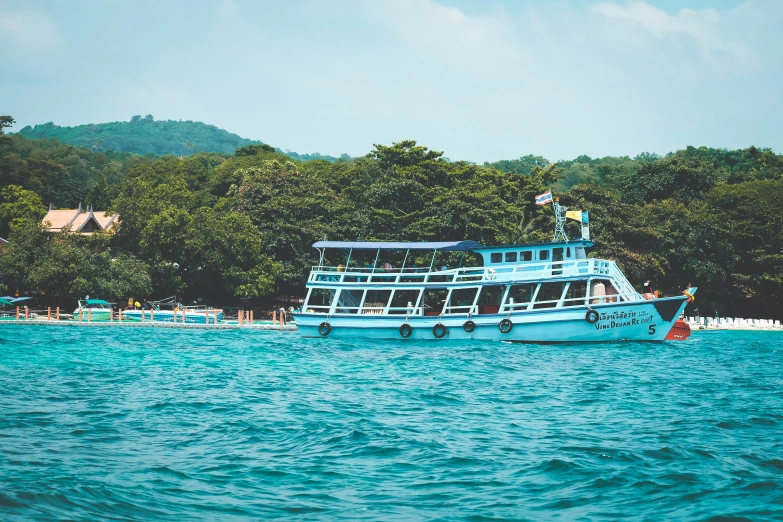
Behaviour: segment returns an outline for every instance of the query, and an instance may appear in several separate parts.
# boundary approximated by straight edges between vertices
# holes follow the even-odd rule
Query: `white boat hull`
[[[88,320],[93,321],[109,321],[110,319],[111,310],[105,309],[92,309],[89,313],[87,307],[80,310],[82,311],[81,317],[83,322]],[[74,312],[74,319],[79,320],[80,314],[79,316],[80,309],[77,308]]]
[[[151,316],[150,310],[144,310],[144,320],[149,321],[154,320],[154,322],[174,322],[175,318],[174,312],[170,310],[157,311]],[[207,310],[201,309],[196,310],[188,310],[185,315],[185,324],[206,324],[207,320]],[[123,311],[123,319],[133,321],[142,321],[142,312],[138,310]],[[218,321],[222,321],[224,311],[220,310],[209,309],[209,323],[214,323],[215,312],[217,312]],[[176,313],[176,323],[183,323],[181,310]]]
[[[515,312],[510,314],[464,315],[453,315],[438,317],[406,317],[402,315],[375,316],[348,314],[299,313],[294,315],[301,335],[305,337],[324,337],[345,339],[360,338],[383,339],[450,340],[473,339],[535,343],[601,342],[626,340],[639,341],[663,341],[686,305],[686,297],[674,297],[649,301],[599,304],[588,306],[543,309]],[[510,331],[502,333],[499,326],[505,318],[513,322]],[[590,308],[600,315],[595,323],[587,322],[587,313]],[[442,338],[436,337],[434,329],[439,323],[447,328]],[[411,328],[410,336],[406,338],[401,333],[401,326],[407,322]],[[464,327],[467,320],[475,322],[475,331],[467,332]],[[324,323],[328,323],[328,334],[322,335],[326,327],[318,328]]]

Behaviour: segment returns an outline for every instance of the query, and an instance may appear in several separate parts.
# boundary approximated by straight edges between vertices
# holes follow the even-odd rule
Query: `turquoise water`
[[[0,519],[237,520],[283,517],[295,520],[550,520],[658,519],[783,520],[783,334],[772,332],[699,332],[687,343],[537,346],[488,342],[343,342],[299,339],[296,333],[57,327],[2,325],[0,333]]]

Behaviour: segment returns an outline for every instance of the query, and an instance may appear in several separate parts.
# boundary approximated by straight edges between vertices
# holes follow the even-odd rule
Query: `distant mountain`
[[[128,152],[141,155],[183,155],[187,156],[200,152],[215,152],[231,154],[238,148],[253,144],[264,144],[260,141],[247,139],[222,129],[201,122],[165,120],[156,122],[151,114],[143,117],[137,115],[132,117],[130,121],[82,125],[71,127],[58,126],[51,122],[22,129],[17,133],[31,139],[52,138],[66,143],[87,148],[94,151],[107,151]],[[321,159],[334,162],[339,158],[317,154],[305,154],[275,149],[293,158],[303,161]]]

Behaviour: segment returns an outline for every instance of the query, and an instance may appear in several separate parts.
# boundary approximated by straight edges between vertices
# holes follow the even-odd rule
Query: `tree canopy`
[[[472,239],[488,245],[552,240],[552,208],[535,206],[534,196],[551,188],[565,206],[590,212],[595,255],[615,259],[635,286],[650,278],[666,294],[678,293],[689,283],[700,287],[697,305],[703,313],[780,314],[783,262],[781,230],[783,223],[783,156],[755,146],[740,150],[689,147],[662,157],[647,153],[632,157],[579,158],[555,162],[533,155],[481,165],[450,159],[412,140],[374,147],[366,156],[338,161],[299,161],[263,143],[246,143],[230,153],[194,151],[189,155],[141,156],[70,145],[49,139],[30,139],[20,134],[6,136],[0,150],[0,226],[11,242],[0,263],[5,290],[43,292],[48,296],[72,299],[81,293],[119,297],[165,296],[174,293],[215,302],[243,299],[267,299],[276,293],[301,293],[310,266],[317,261],[311,243],[323,239],[422,241]],[[116,238],[61,235],[55,241],[39,225],[46,207],[73,208],[80,202],[120,213],[121,226]],[[139,117],[132,125],[151,125],[158,122]],[[578,226],[569,224],[571,234],[578,237]]]
[[[55,139],[61,142],[82,147],[93,152],[126,152],[141,155],[159,155],[191,156],[201,152],[212,152],[231,154],[238,150],[240,154],[252,155],[254,148],[263,148],[268,151],[280,150],[256,140],[246,139],[215,126],[193,121],[172,120],[156,121],[152,115],[141,116],[136,114],[129,121],[82,125],[70,127],[56,125],[52,122],[33,126],[26,126],[17,133],[31,139]],[[336,157],[316,153],[310,154],[301,154],[290,151],[283,151],[294,159],[302,161],[317,159],[336,161]],[[2,128],[14,124],[13,119],[5,123],[0,119],[0,146],[3,142]],[[346,155],[342,155],[342,159],[351,159]]]

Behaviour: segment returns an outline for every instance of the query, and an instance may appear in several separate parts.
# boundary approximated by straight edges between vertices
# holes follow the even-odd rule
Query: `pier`
[[[697,317],[689,317],[686,319],[692,330],[770,330],[783,331],[783,327],[780,320],[762,319],[727,318]]]
[[[210,324],[188,323],[158,322],[133,322],[129,321],[121,322],[116,321],[112,322],[82,322],[70,320],[21,319],[19,320],[6,320],[0,321],[0,325],[4,324],[25,325],[41,325],[59,327],[130,328],[159,328],[223,330],[248,330],[289,331],[294,332],[299,330],[295,325],[263,324],[249,324],[227,323]]]
[[[173,321],[155,321],[152,316],[145,320],[143,316],[141,321],[124,319],[121,312],[112,312],[109,320],[92,320],[90,312],[76,316],[61,313],[59,309],[32,310],[27,307],[17,307],[16,311],[7,314],[0,318],[0,324],[16,324],[73,327],[100,327],[154,328],[202,329],[219,330],[260,330],[283,331],[298,331],[296,324],[282,324],[275,316],[272,322],[254,320],[252,314],[239,313],[235,321],[218,322],[217,318],[207,317],[204,323],[185,322],[185,314],[180,315],[181,320]]]

